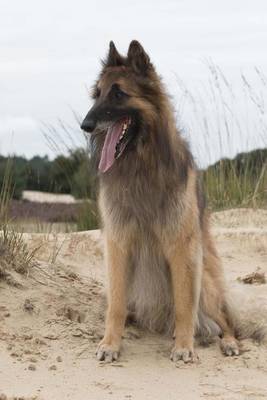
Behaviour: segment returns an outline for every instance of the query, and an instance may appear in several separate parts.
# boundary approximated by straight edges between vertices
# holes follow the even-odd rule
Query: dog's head
[[[107,58],[103,63],[103,68],[99,77],[93,88],[93,96],[94,103],[81,125],[81,129],[91,134],[93,138],[98,144],[97,148],[99,153],[99,170],[103,173],[109,170],[117,160],[124,157],[126,153],[136,148],[137,144],[146,141],[148,134],[156,124],[157,118],[160,111],[162,102],[164,102],[165,97],[162,91],[160,80],[148,56],[138,41],[132,41],[129,46],[127,58],[119,54],[113,42],[110,42],[109,52]]]

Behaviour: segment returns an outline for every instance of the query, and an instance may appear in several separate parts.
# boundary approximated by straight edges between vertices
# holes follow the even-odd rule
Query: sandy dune
[[[38,255],[39,264],[27,278],[18,277],[22,286],[18,288],[8,286],[0,280],[0,391],[10,399],[15,395],[27,399],[60,400],[151,399],[185,400],[210,399],[226,400],[267,399],[267,345],[258,345],[249,340],[243,341],[243,352],[239,357],[227,358],[221,355],[217,342],[206,348],[198,347],[199,363],[192,365],[173,365],[168,357],[173,340],[144,332],[132,327],[126,329],[123,350],[119,362],[110,365],[97,362],[94,356],[96,344],[103,333],[104,309],[103,291],[104,273],[101,239],[99,231],[85,233],[49,235],[28,234],[24,237],[32,248],[41,245]],[[259,315],[267,315],[267,284],[257,285],[244,285],[236,279],[259,269],[267,274],[267,211],[239,210],[230,210],[213,214],[213,228],[220,253],[223,259],[228,283],[241,303],[242,312],[256,305]]]

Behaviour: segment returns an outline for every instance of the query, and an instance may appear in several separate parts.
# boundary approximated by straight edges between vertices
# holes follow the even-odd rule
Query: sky
[[[81,140],[81,133],[73,113],[82,118],[91,106],[88,91],[100,69],[100,59],[106,55],[109,41],[113,40],[120,51],[126,53],[130,40],[137,39],[142,43],[163,79],[177,109],[179,124],[185,133],[200,164],[214,160],[222,155],[234,155],[237,151],[267,145],[265,104],[267,100],[265,80],[255,73],[255,65],[267,75],[267,0],[141,0],[112,0],[41,1],[33,0],[0,0],[0,154],[16,153],[30,157],[36,154],[55,156],[54,152],[48,145],[44,135],[47,126],[53,126],[60,131],[60,121],[71,127],[75,141]],[[241,122],[241,129],[232,128],[230,133],[217,128],[224,120],[216,124],[217,111],[211,92],[207,94],[210,76],[209,63],[218,65],[237,94],[230,101]],[[254,103],[248,100],[241,83],[241,74],[245,74],[253,88]],[[194,104],[184,97],[185,86],[190,88],[190,92],[196,100]],[[209,134],[205,138],[202,111],[210,124]],[[263,113],[255,104],[259,100],[263,105]],[[218,129],[223,137],[218,140]]]

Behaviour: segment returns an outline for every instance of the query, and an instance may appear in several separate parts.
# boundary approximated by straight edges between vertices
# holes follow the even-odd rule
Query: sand
[[[72,195],[68,194],[58,194],[46,192],[26,190],[22,192],[22,200],[39,203],[54,203],[69,204],[73,204],[79,202]]]
[[[101,236],[99,230],[83,233],[50,235],[36,234],[25,234],[25,239],[32,248],[41,245],[37,255],[38,264],[27,277],[18,277],[21,284],[20,288],[11,287],[0,281],[0,392],[9,400],[15,396],[26,399],[62,400],[149,399],[187,400],[198,399],[238,400],[236,399],[267,399],[267,344],[259,345],[249,340],[242,341],[242,355],[231,358],[223,357],[216,342],[207,348],[197,347],[199,362],[193,365],[175,365],[168,359],[173,339],[151,334],[128,326],[125,332],[120,360],[113,364],[99,363],[94,356],[96,345],[103,333],[105,300],[103,298],[105,274],[103,260]],[[244,313],[249,305],[267,316],[267,284],[245,285],[237,279],[259,270],[267,274],[267,210],[230,210],[212,215],[214,235],[224,264],[227,282],[232,291],[242,297],[241,307]]]

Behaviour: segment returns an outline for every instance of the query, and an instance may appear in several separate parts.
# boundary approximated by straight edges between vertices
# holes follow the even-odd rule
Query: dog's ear
[[[130,43],[128,51],[128,64],[132,67],[135,72],[140,74],[140,73],[144,75],[152,68],[152,65],[149,57],[139,42],[135,40],[134,40]]]
[[[124,64],[124,59],[119,53],[117,50],[113,41],[110,41],[109,48],[109,52],[107,57],[105,61],[104,62],[104,66],[107,67],[111,67],[120,66]]]

